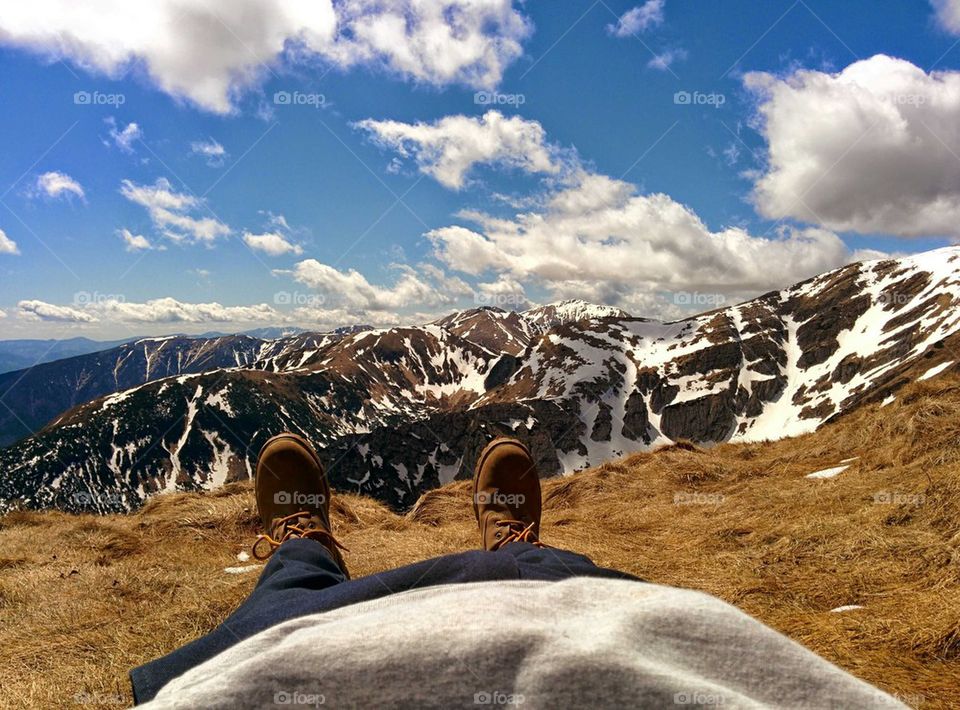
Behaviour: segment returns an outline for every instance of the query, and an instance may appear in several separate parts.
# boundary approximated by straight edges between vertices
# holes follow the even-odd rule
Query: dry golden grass
[[[960,379],[941,379],[912,385],[887,407],[870,406],[812,435],[773,443],[722,446],[706,451],[684,444],[610,463],[574,477],[546,481],[543,538],[551,544],[584,552],[599,564],[626,570],[652,581],[704,590],[727,600],[856,675],[921,708],[948,708],[960,702]],[[83,700],[130,702],[127,669],[165,653],[211,629],[245,598],[258,573],[225,574],[253,539],[257,528],[250,484],[235,484],[215,493],[158,496],[136,515],[99,517],[20,511],[0,519],[0,706],[57,707]],[[478,538],[469,501],[469,482],[459,482],[425,495],[407,516],[398,516],[376,502],[353,495],[336,496],[333,515],[337,534],[351,552],[345,555],[354,577],[476,546]],[[812,480],[804,476],[852,457],[860,458],[835,479]],[[854,603],[864,608],[834,614],[829,610]]]

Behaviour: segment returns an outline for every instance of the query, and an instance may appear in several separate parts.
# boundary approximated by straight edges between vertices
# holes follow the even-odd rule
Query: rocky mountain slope
[[[96,398],[168,376],[201,372],[217,368],[250,365],[264,352],[265,342],[246,336],[228,336],[209,339],[197,339],[181,336],[143,339],[105,350],[38,365],[28,369],[0,375],[0,397],[6,406],[0,413],[0,445],[6,445],[32,433],[68,409]]]
[[[333,340],[350,333],[368,330],[370,326],[359,326],[322,334],[305,333],[269,340],[243,334],[206,337],[180,336],[141,339],[97,352],[37,365],[21,371],[0,374],[0,399],[6,406],[0,412],[0,446],[6,446],[37,431],[71,408],[100,397],[132,388],[145,383],[176,375],[194,374],[221,368],[253,366],[261,361],[279,358],[293,360],[318,347],[318,343]],[[271,328],[258,331],[268,335]]]
[[[163,379],[77,407],[34,436],[0,452],[0,504],[104,511],[134,509],[153,493],[163,490],[207,489],[250,476],[259,447],[271,435],[287,429],[303,433],[322,447],[335,486],[373,496],[399,509],[413,504],[421,492],[469,473],[480,447],[497,432],[514,433],[529,442],[544,474],[568,473],[628,453],[683,439],[704,443],[772,439],[805,433],[866,401],[884,401],[905,383],[953,369],[960,358],[960,248],[948,248],[908,258],[855,264],[748,302],[669,324],[600,311],[592,318],[564,322],[564,314],[590,312],[589,304],[568,304],[545,319],[484,309],[457,314],[426,326],[373,331],[337,336],[304,336],[276,342],[241,366]]]
[[[17,370],[30,368],[35,365],[112,348],[129,340],[109,341],[97,341],[82,337],[78,337],[62,340],[20,339],[0,340],[0,374]]]

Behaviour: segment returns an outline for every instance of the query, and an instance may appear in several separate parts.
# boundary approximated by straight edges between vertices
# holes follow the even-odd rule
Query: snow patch
[[[824,479],[833,478],[849,468],[849,465],[842,465],[807,474],[806,478],[817,479]]]
[[[264,565],[258,564],[251,564],[251,565],[232,567],[228,567],[224,568],[224,572],[228,574],[244,574],[260,568]]]
[[[918,381],[923,381],[931,378],[939,374],[949,368],[955,362],[949,361],[940,364],[931,368],[918,378]]]

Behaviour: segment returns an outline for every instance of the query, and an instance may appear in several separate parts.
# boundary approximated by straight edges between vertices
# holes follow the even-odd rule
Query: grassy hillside
[[[909,386],[888,406],[871,405],[809,436],[767,444],[726,445],[707,451],[682,445],[613,462],[573,477],[545,481],[544,541],[588,554],[599,564],[627,570],[651,581],[705,590],[729,601],[844,668],[919,708],[955,707],[960,686],[960,450],[960,379],[943,377]],[[236,575],[224,569],[251,565],[236,558],[252,541],[257,529],[250,484],[244,483],[212,493],[158,496],[136,515],[100,517],[18,511],[0,519],[0,706],[50,707],[78,701],[130,702],[126,670],[164,653],[209,630],[237,606],[255,582],[259,567]],[[458,482],[425,495],[410,513],[402,517],[373,501],[352,495],[336,496],[333,516],[337,535],[350,550],[346,558],[354,577],[478,545],[467,482]],[[812,479],[806,476],[848,461],[849,468],[832,478]]]

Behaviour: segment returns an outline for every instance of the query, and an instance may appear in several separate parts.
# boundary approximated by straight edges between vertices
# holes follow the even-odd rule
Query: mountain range
[[[113,341],[98,341],[83,337],[76,337],[67,339],[18,339],[0,340],[0,374],[25,369],[30,369],[38,365],[86,354],[99,352],[110,349],[125,343],[133,342],[140,339],[136,337]],[[261,339],[275,339],[307,332],[300,327],[266,327],[244,331],[234,335],[244,335]],[[208,332],[198,335],[185,335],[181,337],[207,339],[221,337],[232,334],[219,332]]]
[[[569,473],[627,453],[682,440],[703,444],[774,439],[808,432],[868,401],[888,401],[903,384],[955,368],[960,356],[960,248],[947,248],[911,257],[856,263],[740,304],[670,323],[632,317],[617,309],[572,300],[520,313],[484,308],[458,312],[424,326],[293,336],[269,341],[240,336],[203,340],[151,339],[56,364],[62,375],[39,374],[31,392],[72,389],[72,405],[99,393],[112,393],[55,415],[44,429],[0,451],[0,510],[16,506],[105,512],[132,510],[160,491],[209,489],[251,476],[259,448],[269,436],[288,429],[306,435],[323,451],[334,487],[369,494],[400,510],[413,504],[423,491],[470,473],[478,452],[491,436],[507,432],[527,440],[544,475]],[[52,403],[37,419],[61,405]]]
[[[30,368],[39,364],[99,351],[119,345],[127,340],[109,341],[98,341],[83,337],[66,339],[20,339],[0,340],[0,374],[17,370]]]

